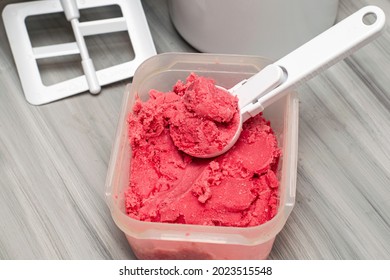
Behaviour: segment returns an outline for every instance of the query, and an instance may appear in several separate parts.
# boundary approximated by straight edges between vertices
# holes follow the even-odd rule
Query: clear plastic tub
[[[280,201],[277,215],[271,220],[259,226],[245,228],[144,222],[133,219],[126,215],[124,198],[124,194],[129,184],[131,152],[128,139],[127,116],[132,109],[137,93],[143,101],[148,100],[148,93],[150,89],[157,89],[161,91],[169,91],[178,79],[184,80],[192,72],[215,79],[217,84],[229,88],[238,82],[253,75],[270,62],[264,58],[251,56],[179,53],[165,53],[153,57],[144,62],[137,70],[131,86],[127,86],[125,94],[107,176],[107,201],[113,218],[118,227],[123,231],[135,255],[141,259],[266,259],[271,251],[276,235],[281,231],[295,203],[298,123],[298,99],[293,91],[264,110],[264,117],[271,121],[271,125],[277,137],[283,154],[279,163]]]

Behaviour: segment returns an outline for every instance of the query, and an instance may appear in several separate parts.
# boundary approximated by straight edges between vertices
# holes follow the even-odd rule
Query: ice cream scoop
[[[191,154],[192,156],[204,158],[214,157],[222,154],[229,150],[239,138],[242,128],[242,123],[263,111],[265,107],[274,102],[290,91],[294,88],[320,73],[334,64],[348,56],[374,39],[380,34],[385,25],[385,14],[381,9],[375,6],[366,6],[338,23],[308,42],[272,64],[268,65],[262,70],[250,78],[239,83],[226,91],[238,97],[238,107],[240,115],[240,123],[234,136],[222,149],[216,152],[208,154]]]

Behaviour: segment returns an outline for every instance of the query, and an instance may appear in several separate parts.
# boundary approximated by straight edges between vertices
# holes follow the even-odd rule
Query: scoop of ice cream
[[[230,122],[238,111],[237,102],[238,104],[238,99],[223,89],[216,87],[214,80],[202,76],[198,76],[193,73],[188,76],[185,83],[178,81],[172,90],[182,97],[183,95],[183,102],[187,110],[202,118],[217,122],[226,123]]]
[[[187,78],[185,83],[178,81],[172,90],[182,97],[182,102],[177,106],[177,110],[173,112],[170,118],[170,133],[173,141],[178,149],[191,155],[200,157],[216,153],[220,151],[230,143],[236,132],[240,121],[238,107],[238,101],[237,97],[233,96],[228,92],[215,86],[215,82],[207,78],[192,74]]]
[[[280,153],[275,136],[268,122],[260,114],[244,123],[242,132],[237,142],[227,153],[212,159],[201,159],[189,156],[179,150],[172,134],[172,124],[183,109],[186,113],[181,114],[201,114],[208,120],[235,118],[235,113],[223,113],[218,118],[216,112],[186,101],[197,95],[204,99],[202,90],[187,95],[191,88],[198,87],[191,82],[202,80],[192,75],[185,84],[178,81],[172,92],[163,93],[154,90],[150,92],[150,99],[146,102],[137,101],[128,119],[130,140],[132,151],[129,188],[126,193],[126,209],[129,216],[144,221],[242,227],[259,225],[271,219],[277,213],[279,186],[277,170]],[[199,141],[209,142],[200,137]],[[204,135],[206,139],[211,132]]]

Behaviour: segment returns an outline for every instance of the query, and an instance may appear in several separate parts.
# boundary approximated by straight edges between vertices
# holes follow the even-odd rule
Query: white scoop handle
[[[261,112],[265,107],[274,102],[285,94],[294,87],[298,86],[349,55],[365,45],[379,35],[385,25],[385,14],[381,9],[375,6],[366,6],[338,23],[292,52],[271,65],[280,67],[285,74],[284,81],[274,88],[267,92],[265,92],[258,98],[251,99],[255,102],[251,103],[241,108],[242,122],[251,117]],[[253,93],[245,88],[245,84],[235,92],[240,99],[240,93],[259,96],[258,92]],[[376,18],[374,23],[369,24],[364,23],[365,18],[370,15]],[[277,76],[273,81],[280,79]],[[261,85],[264,89],[268,86]],[[263,72],[260,71],[256,76]]]

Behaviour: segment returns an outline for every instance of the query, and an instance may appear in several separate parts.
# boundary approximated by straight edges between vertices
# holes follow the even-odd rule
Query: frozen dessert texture
[[[177,143],[193,144],[193,140],[186,131],[202,127],[204,134],[195,141],[204,141],[206,146],[215,134],[213,126],[222,125],[216,128],[218,131],[233,130],[237,116],[237,99],[231,96],[220,98],[222,94],[215,86],[212,80],[191,74],[185,82],[178,81],[171,92],[161,92],[151,89],[149,101],[143,102],[138,100],[128,118],[129,139],[132,151],[129,187],[125,195],[126,211],[130,217],[144,221],[205,225],[244,227],[260,225],[273,218],[277,212],[279,188],[277,176],[278,163],[281,153],[269,122],[260,114],[245,122],[240,137],[236,143],[226,154],[210,159],[203,159],[192,157],[182,151]],[[201,120],[196,122],[194,118]]]
[[[171,137],[176,147],[190,155],[199,156],[214,154],[221,151],[233,138],[238,127],[239,123],[238,99],[226,91],[215,86],[214,80],[192,74],[187,78],[185,83],[178,81],[172,91],[182,98],[175,104],[176,108],[172,112],[174,113],[169,116],[170,132]]]

